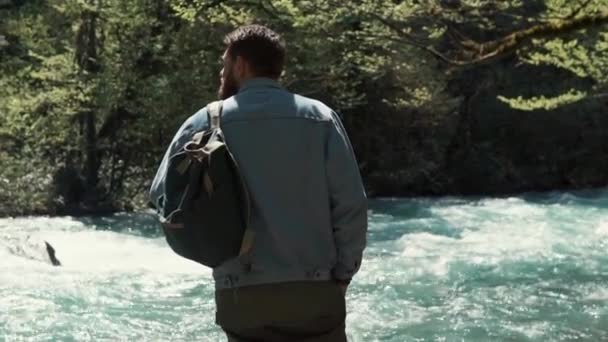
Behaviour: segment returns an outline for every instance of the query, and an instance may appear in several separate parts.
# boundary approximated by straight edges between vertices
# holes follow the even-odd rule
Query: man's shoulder
[[[207,109],[208,105],[204,106],[198,110],[187,119],[186,120],[184,124],[189,128],[194,131],[197,131],[202,129],[206,126],[207,122],[208,114]]]
[[[316,99],[311,98],[298,94],[293,94],[295,103],[299,113],[304,113],[310,118],[322,121],[332,121],[334,113],[333,109],[321,101]]]
[[[197,132],[203,129],[207,126],[207,105],[197,111],[186,119],[182,124],[175,135],[174,139],[174,143],[179,146],[190,139]]]
[[[260,110],[260,106],[265,107],[271,112],[283,112],[287,116],[294,116],[312,120],[329,122],[334,121],[335,114],[334,110],[320,100],[315,99],[296,93],[290,91],[284,88],[278,89],[268,89],[265,93],[259,92],[255,96],[264,95],[257,101],[251,101],[252,93],[240,93],[228,98],[223,101],[224,113],[227,120],[234,114],[241,111],[247,111],[249,106],[253,106],[256,110]],[[206,110],[204,109],[204,113],[206,116]]]

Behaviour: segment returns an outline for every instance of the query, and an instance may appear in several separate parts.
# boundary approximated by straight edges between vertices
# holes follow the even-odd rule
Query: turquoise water
[[[371,201],[369,243],[362,268],[349,290],[347,328],[349,341],[608,341],[608,191],[557,193],[498,199],[389,199]],[[214,323],[213,291],[209,271],[173,254],[165,244],[150,215],[115,215],[99,219],[54,218],[0,219],[0,341],[100,341],[224,341],[224,337]],[[53,243],[63,267],[53,268],[46,259],[42,246],[44,240]]]

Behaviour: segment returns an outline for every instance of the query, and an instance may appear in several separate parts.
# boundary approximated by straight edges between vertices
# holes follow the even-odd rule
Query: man
[[[216,321],[227,334],[229,341],[346,341],[345,326],[345,295],[348,284],[359,269],[366,242],[367,220],[367,200],[355,157],[350,142],[337,114],[321,102],[290,93],[278,83],[285,61],[285,44],[278,34],[263,26],[251,25],[239,28],[226,36],[219,96],[223,101],[221,126],[228,147],[234,156],[250,193],[253,205],[250,227],[255,235],[248,268],[235,258],[213,269],[216,288]],[[185,122],[167,154],[173,153],[198,130],[208,127],[206,107]],[[153,202],[162,188],[162,169],[152,187]]]

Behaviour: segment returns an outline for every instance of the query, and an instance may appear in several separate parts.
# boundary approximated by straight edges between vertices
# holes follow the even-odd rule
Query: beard
[[[224,76],[221,82],[218,92],[218,96],[220,100],[224,100],[237,94],[239,89],[235,78],[232,72],[227,72]]]

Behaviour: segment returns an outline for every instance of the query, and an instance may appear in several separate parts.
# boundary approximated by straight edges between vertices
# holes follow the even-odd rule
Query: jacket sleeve
[[[156,210],[161,216],[163,212],[163,205],[165,190],[165,180],[169,159],[177,153],[192,136],[201,125],[201,119],[202,115],[198,114],[203,110],[201,110],[186,120],[179,129],[175,135],[166,151],[151,185],[149,192],[149,200],[148,205]]]
[[[366,235],[368,226],[367,211],[367,199],[355,155],[346,132],[337,114],[332,112],[332,120],[329,126],[328,139],[326,143],[326,171],[330,200],[333,234],[337,252],[337,262],[332,272],[333,279],[348,281],[358,272],[361,265],[363,251],[366,245]]]

